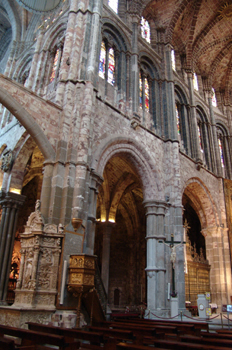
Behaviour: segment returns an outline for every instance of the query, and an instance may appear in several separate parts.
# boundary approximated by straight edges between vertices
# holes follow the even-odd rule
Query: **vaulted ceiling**
[[[158,28],[165,30],[165,41],[171,43],[177,53],[184,57],[184,68],[193,70],[198,74],[207,79],[209,83],[216,89],[226,94],[227,98],[232,95],[232,1],[216,0],[153,0],[148,2],[143,12],[143,16],[153,22],[157,30]]]

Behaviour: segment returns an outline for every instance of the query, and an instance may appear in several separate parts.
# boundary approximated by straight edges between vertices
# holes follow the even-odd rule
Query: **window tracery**
[[[103,41],[102,40],[99,62],[99,76],[103,79],[107,79],[108,83],[110,83],[113,87],[115,84],[115,52],[113,48],[111,47],[108,48],[108,42],[107,44]]]
[[[216,124],[217,128],[217,135],[219,151],[221,161],[221,165],[223,176],[223,177],[231,179],[232,173],[231,164],[230,159],[231,159],[229,143],[228,142],[228,132],[224,126],[218,123]]]
[[[193,85],[195,90],[198,91],[199,89],[198,85],[198,81],[196,73],[194,73],[193,78]]]
[[[150,42],[150,27],[148,21],[143,17],[141,17],[141,23],[140,21],[141,29],[141,35],[149,44]]]
[[[150,94],[149,79],[142,70],[141,72],[140,70],[139,81],[139,94],[140,98],[139,99],[140,108],[144,110],[145,111],[149,111],[150,109]]]
[[[200,106],[198,106],[197,109],[197,124],[198,132],[199,144],[200,150],[202,154],[204,166],[205,166],[210,170],[212,170],[212,160],[211,149],[210,145],[212,144],[212,134],[210,131],[210,125],[204,112]]]
[[[216,96],[214,88],[212,88],[212,105],[215,107],[217,107],[217,103]]]
[[[176,70],[175,55],[175,51],[173,50],[171,50],[171,58],[172,68],[175,72]]]

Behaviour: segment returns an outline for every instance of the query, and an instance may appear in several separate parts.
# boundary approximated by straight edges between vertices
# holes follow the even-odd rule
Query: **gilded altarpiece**
[[[229,235],[230,253],[232,259],[232,181],[227,179],[224,179],[224,191],[225,199],[226,211],[227,223]]]
[[[40,211],[40,204],[37,200],[35,211],[29,216],[24,233],[20,234],[21,240],[21,260],[19,273],[15,293],[15,301],[12,307],[19,307],[29,309],[38,309],[55,310],[55,301],[57,293],[57,282],[59,265],[61,250],[61,242],[64,235],[62,225],[44,224],[44,220]]]
[[[208,262],[204,257],[202,247],[199,255],[196,251],[196,245],[192,246],[188,236],[186,238],[186,265],[185,284],[185,288],[186,300],[191,302],[192,307],[193,306],[197,305],[198,294],[205,294],[206,292],[210,292],[210,266]]]

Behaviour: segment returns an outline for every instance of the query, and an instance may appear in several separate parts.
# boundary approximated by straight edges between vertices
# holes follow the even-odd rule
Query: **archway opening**
[[[184,209],[183,220],[185,232],[186,239],[186,243],[185,270],[185,290],[187,305],[194,314],[194,309],[197,305],[198,294],[205,294],[206,292],[210,292],[210,266],[208,261],[206,258],[206,252],[205,239],[201,232],[201,223],[199,217],[197,213],[197,209],[191,199],[185,194],[183,196],[183,205]]]
[[[146,261],[146,243],[145,238],[146,228],[145,211],[143,205],[143,194],[141,181],[136,170],[128,158],[123,153],[110,159],[106,164],[103,175],[104,181],[99,191],[97,203],[97,223],[95,239],[95,254],[98,258],[98,263],[101,273],[102,278],[108,297],[108,304],[112,311],[125,310],[126,306],[131,311],[139,311],[141,304],[146,302],[146,277],[145,273]]]

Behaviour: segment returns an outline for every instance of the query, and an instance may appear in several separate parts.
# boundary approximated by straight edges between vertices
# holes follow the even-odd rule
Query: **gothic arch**
[[[129,137],[125,137],[114,135],[107,138],[101,142],[93,156],[92,164],[91,168],[93,168],[99,175],[103,176],[103,172],[106,165],[109,159],[115,156],[121,156],[128,158],[138,173],[142,183],[143,190],[144,200],[155,199],[159,200],[163,200],[163,183],[161,178],[159,174],[155,168],[155,165],[151,158],[148,154],[146,150],[142,147],[136,141]]]
[[[194,209],[198,215],[200,220],[202,229],[209,227],[216,227],[220,226],[221,221],[220,212],[210,193],[210,192],[203,182],[198,178],[191,178],[186,182],[182,192],[182,197],[184,193],[189,197],[192,202]]]
[[[46,136],[39,125],[35,121],[26,109],[6,90],[0,86],[0,103],[10,111],[14,115],[30,134],[40,149],[46,160],[53,160],[55,157],[55,153],[50,142],[48,140]]]
[[[33,140],[27,132],[26,131],[19,141],[14,150],[14,158],[15,160],[12,168],[10,180],[9,187],[20,190],[22,189],[25,172],[25,169],[30,156],[33,152],[36,145],[35,141]]]

